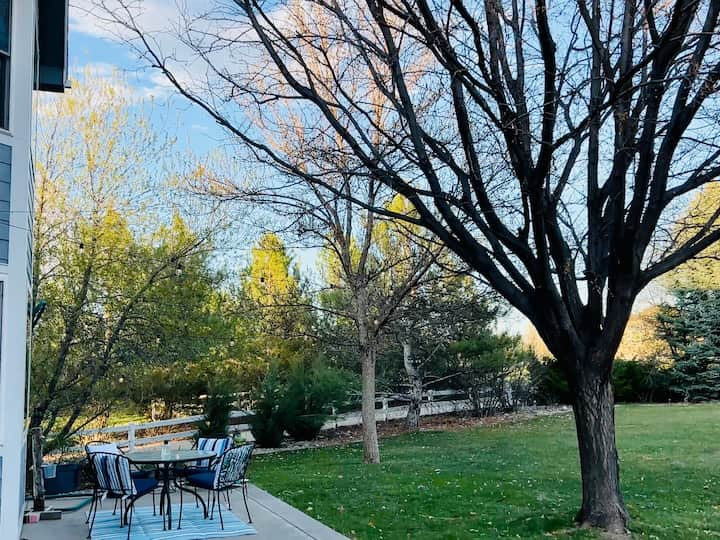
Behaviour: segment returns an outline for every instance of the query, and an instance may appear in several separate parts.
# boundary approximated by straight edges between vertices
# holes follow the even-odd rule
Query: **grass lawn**
[[[382,465],[363,466],[361,445],[258,456],[250,470],[253,482],[351,538],[373,539],[540,538],[594,538],[591,532],[574,530],[571,524],[580,502],[579,467],[574,427],[570,416],[540,418],[529,422],[453,432],[429,432],[381,440]],[[632,531],[637,538],[673,539],[720,538],[720,404],[685,406],[621,406],[617,408],[618,439],[624,495],[633,520]]]

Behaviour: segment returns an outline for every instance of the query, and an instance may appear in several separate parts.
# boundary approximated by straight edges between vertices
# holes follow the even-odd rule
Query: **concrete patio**
[[[257,534],[251,536],[233,537],[239,539],[274,540],[342,540],[347,538],[319,522],[255,486],[249,485],[248,505]],[[22,540],[84,540],[89,530],[85,522],[88,505],[76,511],[64,512],[61,521],[43,521],[33,524],[26,524],[23,529]],[[247,520],[241,494],[237,491],[231,498],[233,513],[243,521]],[[59,500],[48,501],[48,505],[56,507],[70,506],[67,501]],[[138,506],[146,506],[151,504],[151,498],[147,496],[138,501]],[[105,502],[105,508],[112,508],[112,503]],[[173,503],[180,502],[174,494]],[[186,499],[184,504],[193,504]]]

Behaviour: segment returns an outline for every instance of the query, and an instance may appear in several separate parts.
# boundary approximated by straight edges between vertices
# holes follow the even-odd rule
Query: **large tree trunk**
[[[42,429],[38,427],[31,429],[32,467],[33,471],[32,475],[33,481],[33,511],[45,511],[45,492],[42,466],[43,462],[43,458]]]
[[[369,318],[369,303],[367,286],[357,288],[355,292],[356,321],[358,333],[361,362],[362,390],[361,404],[362,428],[364,451],[364,462],[369,463],[380,463],[380,457],[375,410],[376,376],[376,361],[377,343],[374,325]]]
[[[403,344],[403,352],[404,366],[410,383],[409,398],[409,406],[406,418],[406,422],[408,429],[415,431],[419,430],[422,396],[422,378],[419,370],[413,361],[411,345],[408,341]]]
[[[376,375],[375,370],[375,350],[373,346],[369,346],[363,351],[362,366],[362,411],[364,458],[365,462],[375,464],[380,462],[380,458],[375,411],[375,396],[376,386],[375,379]]]
[[[575,374],[572,381],[574,400],[574,412],[578,441],[581,469],[583,493],[582,506],[575,520],[583,527],[599,527],[613,533],[626,534],[629,519],[620,488],[619,467],[615,436],[614,399],[609,369],[605,375],[597,373],[586,364],[585,369]]]

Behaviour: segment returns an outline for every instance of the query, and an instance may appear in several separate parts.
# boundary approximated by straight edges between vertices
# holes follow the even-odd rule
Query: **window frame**
[[[13,28],[13,0],[8,0],[8,13],[7,17],[8,41],[7,50],[0,48],[0,58],[4,63],[4,80],[0,80],[0,96],[4,96],[4,99],[0,100],[0,129],[10,131],[10,96],[11,64],[12,41],[13,35],[12,26]]]

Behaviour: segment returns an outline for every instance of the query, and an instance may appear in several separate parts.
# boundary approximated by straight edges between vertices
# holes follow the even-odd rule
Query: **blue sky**
[[[163,130],[176,136],[181,149],[186,148],[201,156],[205,155],[212,151],[224,136],[223,132],[201,112],[173,94],[160,78],[159,73],[154,73],[135,57],[126,45],[114,42],[94,34],[81,32],[71,27],[69,42],[69,56],[70,72],[73,77],[81,77],[87,69],[95,76],[106,78],[121,77],[143,100],[154,121],[160,123]]]

